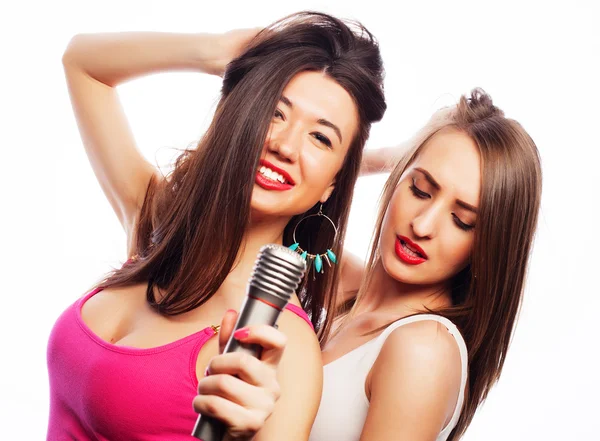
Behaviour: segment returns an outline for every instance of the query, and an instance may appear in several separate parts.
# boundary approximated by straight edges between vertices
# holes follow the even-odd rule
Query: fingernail
[[[205,377],[210,375],[208,366],[204,372],[204,375]]]
[[[237,339],[243,339],[249,336],[249,329],[247,328],[241,328],[234,332],[233,336]]]
[[[236,310],[232,309],[229,309],[225,312],[228,313],[232,313],[230,312],[236,313]]]

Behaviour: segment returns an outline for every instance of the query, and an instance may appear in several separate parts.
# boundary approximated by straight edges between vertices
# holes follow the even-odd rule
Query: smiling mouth
[[[265,177],[265,178],[275,182],[278,182],[282,184],[293,185],[287,180],[286,180],[284,176],[270,169],[269,167],[263,165],[258,168],[258,173]]]

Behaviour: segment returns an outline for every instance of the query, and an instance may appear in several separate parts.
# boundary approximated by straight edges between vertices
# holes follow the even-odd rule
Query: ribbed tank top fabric
[[[467,348],[462,336],[454,324],[444,317],[431,314],[423,314],[400,319],[389,326],[377,337],[373,339],[324,366],[323,391],[320,406],[308,441],[323,441],[332,440],[359,441],[369,408],[369,401],[365,392],[365,383],[367,376],[387,338],[394,330],[401,326],[419,321],[432,320],[442,323],[455,338],[459,349],[461,360],[461,382],[459,394],[453,416],[446,426],[440,433],[435,441],[445,441],[458,421],[464,401],[464,391],[467,379],[468,367],[468,357]],[[390,416],[393,416],[393,409],[390,409]]]
[[[82,320],[81,311],[83,303],[102,289],[95,289],[76,301],[61,314],[51,331],[47,351],[47,360],[50,385],[50,411],[47,440],[119,441],[195,440],[190,434],[198,416],[192,408],[192,402],[197,390],[196,365],[199,352],[207,341],[216,334],[211,326],[166,345],[145,349],[114,345],[99,338]],[[310,322],[304,311],[288,308],[306,321]]]

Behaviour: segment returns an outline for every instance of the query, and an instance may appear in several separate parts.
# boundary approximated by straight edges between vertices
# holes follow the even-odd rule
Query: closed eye
[[[416,186],[413,179],[413,183],[410,187],[410,191],[411,190],[414,196],[420,199],[430,199],[431,195],[421,190],[417,187]]]
[[[330,148],[332,147],[332,144],[330,140],[326,136],[321,133],[317,132],[313,132],[315,133],[312,133],[312,136],[320,142]]]
[[[473,229],[476,226],[468,224],[467,224],[461,221],[456,214],[452,213],[453,218],[456,225],[461,229],[465,231],[469,231]]]

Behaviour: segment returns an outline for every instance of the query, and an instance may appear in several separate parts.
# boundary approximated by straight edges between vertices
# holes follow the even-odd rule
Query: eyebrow
[[[430,184],[438,190],[442,189],[441,188],[440,184],[436,181],[430,173],[424,169],[420,168],[416,168],[414,169],[422,173]],[[465,202],[461,200],[457,199],[456,204],[463,208],[476,214],[478,213],[478,209],[472,205]]]
[[[317,123],[330,128],[335,132],[341,144],[343,142],[342,140],[342,136],[341,131],[338,126],[331,122],[325,119],[322,118],[317,120]],[[280,100],[280,101],[284,103],[286,105],[291,109],[293,109],[293,105],[291,101],[286,97],[281,95]]]

